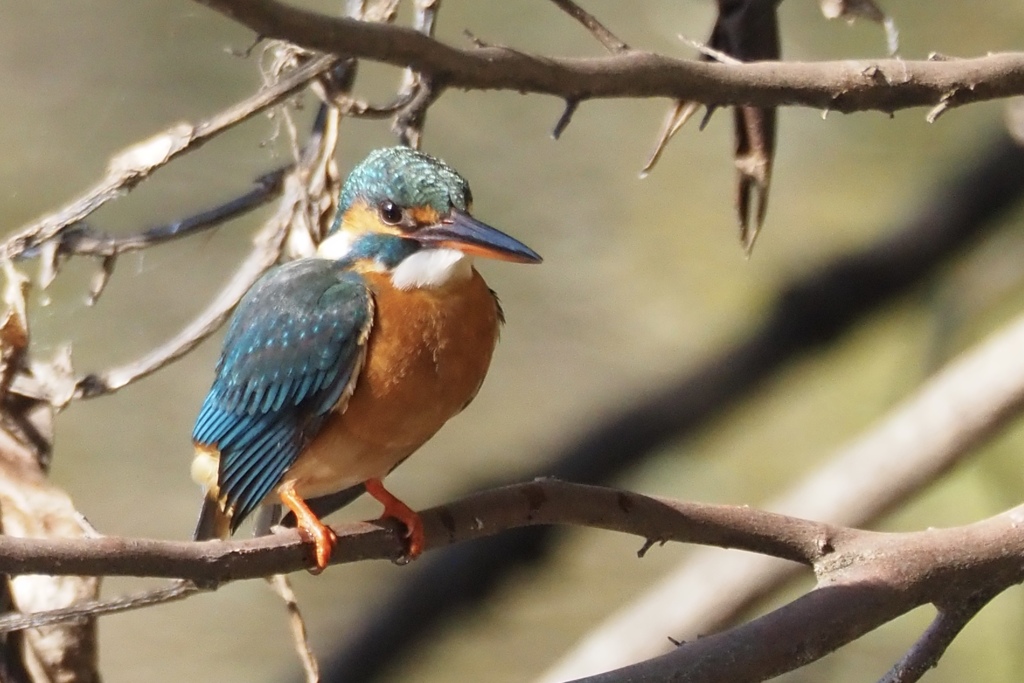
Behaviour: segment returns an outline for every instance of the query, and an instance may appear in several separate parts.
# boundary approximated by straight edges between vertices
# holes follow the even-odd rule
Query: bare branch
[[[72,398],[91,398],[111,393],[159,369],[184,355],[220,327],[245,293],[266,270],[278,261],[286,247],[295,256],[308,254],[312,248],[312,240],[323,233],[324,223],[335,212],[338,180],[333,156],[336,148],[339,114],[336,108],[323,105],[314,127],[313,134],[306,143],[296,164],[279,183],[282,188],[282,196],[276,211],[254,238],[254,247],[228,283],[193,321],[167,342],[126,365],[87,375],[76,380]]]
[[[75,393],[78,398],[93,398],[114,392],[135,381],[150,374],[187,353],[220,327],[240,299],[263,273],[278,260],[291,216],[291,206],[286,204],[283,210],[278,212],[254,238],[255,246],[230,281],[195,319],[168,341],[127,364],[83,376],[77,380]]]
[[[179,580],[164,588],[144,592],[112,599],[81,602],[69,607],[39,612],[21,613],[12,613],[0,617],[0,633],[7,633],[27,629],[32,629],[130,611],[184,599],[201,591],[193,582]]]
[[[216,115],[197,124],[179,123],[147,140],[130,147],[110,159],[106,176],[92,188],[66,206],[22,228],[0,245],[0,258],[14,259],[26,251],[53,239],[123,192],[129,190],[156,170],[180,155],[193,150],[223,132],[276,104],[282,99],[304,87],[312,80],[328,71],[338,59],[331,56],[320,56],[285,76],[277,83],[261,90],[256,94]]]
[[[290,581],[286,575],[276,574],[267,579],[272,589],[283,601],[288,612],[291,631],[296,652],[303,666],[307,683],[319,683],[320,679],[319,666],[309,641],[307,628]]]
[[[643,679],[702,681],[759,681],[810,662],[903,613],[928,602],[952,606],[962,604],[965,586],[975,587],[989,597],[1024,579],[1024,506],[968,526],[899,534],[884,534],[831,526],[742,507],[687,503],[545,479],[484,492],[423,512],[428,549],[495,534],[506,529],[539,524],[574,524],[634,534],[649,539],[690,542],[749,550],[814,565],[820,587],[790,604],[743,626],[680,646],[673,653],[587,680],[606,682]],[[0,537],[0,573],[29,573],[173,576],[206,585],[297,570],[310,562],[309,549],[294,529],[270,536],[241,541],[177,542],[119,538],[42,540]],[[399,559],[405,550],[398,526],[364,523],[336,527],[338,542],[334,563],[371,559]],[[0,620],[0,632],[83,616],[73,608],[35,615],[11,615]],[[184,597],[196,589],[186,582],[169,594]],[[100,606],[85,605],[92,616]]]
[[[175,221],[148,229],[141,233],[122,237],[110,235],[96,230],[84,222],[73,224],[58,236],[58,253],[102,257],[114,257],[192,235],[216,226],[265,204],[280,194],[283,187],[283,180],[290,168],[284,167],[266,173],[255,179],[253,189],[215,207]],[[38,249],[28,249],[21,253],[20,258],[30,258],[38,253]]]
[[[1024,360],[1019,351],[1024,344],[1024,316],[952,363],[869,430],[838,451],[830,460],[769,506],[785,514],[843,525],[865,525],[929,484],[1020,414],[1024,404]],[[685,637],[722,628],[756,600],[794,576],[793,568],[757,557],[731,558],[702,552],[693,556],[634,603],[592,631],[539,680],[550,683],[645,659],[662,651],[656,637],[666,633]],[[678,605],[673,611],[663,609],[669,603]]]
[[[996,596],[996,592],[985,591],[948,606],[940,606],[935,618],[920,638],[899,662],[881,679],[878,683],[915,683],[929,670],[935,667],[947,648],[974,616]]]
[[[616,36],[597,19],[571,0],[552,0],[557,6],[584,26],[609,52],[614,54],[624,52],[630,49],[628,45]]]
[[[830,526],[741,507],[679,502],[610,489],[572,484],[553,480],[540,480],[474,494],[454,503],[422,512],[429,549],[495,534],[503,530],[525,526],[557,523],[589,526],[668,541],[689,542],[744,549],[811,565],[821,555],[821,539],[843,534]],[[39,540],[0,536],[0,573],[17,574],[29,573],[180,578],[206,584],[261,577],[296,571],[309,565],[308,547],[300,541],[297,532],[289,531],[262,538],[196,543],[119,538]],[[335,564],[371,559],[400,559],[404,553],[403,539],[392,524],[361,523],[334,528],[340,538],[334,554]]]
[[[1024,94],[1024,53],[1004,53],[954,61],[852,60],[814,63],[772,62],[731,65],[682,60],[638,50],[595,58],[566,58],[532,55],[501,47],[454,48],[404,27],[365,23],[308,11],[272,0],[195,0],[245,25],[258,34],[288,40],[311,49],[374,60],[432,74],[439,88],[498,89],[553,95],[565,99],[636,97],[662,97],[720,105],[780,106],[798,105],[843,112],[874,110],[889,112],[911,107],[934,106],[945,98],[954,105]]]
[[[577,683],[622,683],[641,680],[682,681],[689,683],[740,683],[762,681],[806,665],[911,610],[927,603],[961,604],[966,586],[990,596],[1014,584],[1024,577],[1013,529],[1024,516],[1024,508],[1018,508],[966,527],[901,534],[878,534],[856,533],[854,537],[836,538],[834,553],[825,553],[816,568],[820,587],[789,604],[762,617],[732,629],[684,643],[671,652],[644,662],[582,679]],[[959,554],[963,544],[970,546],[970,561]],[[1011,543],[1001,560],[999,547],[1005,540]],[[974,554],[985,546],[982,556]]]
[[[422,141],[422,132],[428,108],[440,93],[439,89],[435,88],[433,79],[412,69],[406,69],[403,74],[403,80],[398,92],[398,99],[407,99],[408,103],[398,113],[393,123],[392,129],[398,136],[401,143],[419,149]],[[415,12],[413,26],[414,30],[429,37],[434,35],[437,14],[440,9],[440,0],[414,0]]]

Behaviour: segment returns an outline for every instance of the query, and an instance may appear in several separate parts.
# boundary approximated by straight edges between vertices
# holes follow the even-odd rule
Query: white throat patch
[[[332,260],[337,260],[342,258],[349,253],[353,245],[353,235],[345,230],[339,230],[328,237],[321,242],[317,249],[317,257]]]
[[[472,259],[459,250],[445,248],[431,249],[427,248],[417,252],[403,260],[392,272],[392,283],[397,289],[406,290],[417,288],[431,288],[440,287],[453,280],[469,278],[472,273]]]

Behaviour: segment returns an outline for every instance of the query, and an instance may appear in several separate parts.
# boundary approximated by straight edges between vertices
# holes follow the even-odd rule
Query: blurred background
[[[782,284],[836,256],[878,240],[920,210],[937,183],[977,157],[1003,124],[1005,102],[967,106],[926,125],[923,110],[845,115],[794,108],[782,111],[768,220],[751,259],[744,259],[734,218],[731,114],[719,113],[704,132],[684,128],[648,179],[637,179],[669,104],[662,100],[587,102],[557,143],[549,135],[563,108],[557,99],[500,92],[448,92],[429,112],[423,149],[447,159],[472,182],[477,216],[519,237],[546,257],[540,268],[484,263],[481,270],[504,303],[508,321],[489,376],[476,402],[390,478],[392,490],[416,508],[436,505],[483,481],[537,469],[557,450],[611,413],[706,360],[756,327]],[[0,5],[0,203],[5,233],[60,205],[97,180],[111,154],[180,120],[197,121],[252,93],[261,83],[255,61],[233,55],[251,44],[252,34],[187,0],[37,0]],[[922,287],[874,315],[824,351],[791,364],[700,433],[673,444],[613,484],[640,492],[701,501],[757,505],[771,499],[906,396],[942,363],[1015,315],[1024,302],[1024,240],[1019,209]],[[220,340],[219,334],[181,361],[111,397],[74,403],[59,419],[52,476],[104,534],[179,539],[190,537],[201,496],[188,475],[192,423],[210,382]],[[387,681],[529,681],[600,620],[652,585],[687,554],[686,547],[666,545],[637,560],[638,538],[572,529],[546,564],[519,572],[479,609],[467,612],[391,669]],[[73,260],[49,291],[33,298],[35,352],[46,356],[70,341],[79,373],[131,360],[173,334],[223,285],[269,208],[192,238],[122,258],[107,291],[94,308],[84,303],[93,262]],[[108,681],[288,681],[300,677],[283,606],[264,583],[252,580],[180,602],[101,621],[101,668]],[[246,190],[254,176],[291,159],[277,120],[258,117],[178,161],[91,218],[98,228],[125,235],[207,208]],[[1018,461],[1024,432],[1017,426],[885,521],[882,528],[898,530],[963,523],[995,513],[1021,501]],[[933,51],[962,57],[1019,48],[1024,5],[994,1],[942,2],[885,4],[901,30],[901,56],[920,60]],[[436,35],[451,44],[466,45],[465,28],[484,41],[547,54],[600,55],[598,43],[547,0],[495,3],[446,0]],[[325,655],[415,569],[374,562],[334,568],[319,577],[294,576],[317,653]],[[1024,614],[1020,591],[1010,591],[981,612],[927,680],[1019,681]],[[584,5],[630,45],[671,55],[693,56],[677,35],[705,40],[716,12],[709,0],[592,1]],[[780,10],[784,58],[794,60],[883,57],[886,39],[878,26],[825,21],[812,0],[790,0]],[[899,657],[931,616],[922,609],[783,681],[875,680]],[[393,142],[387,122],[345,121],[339,163],[343,174],[370,149]],[[401,75],[397,69],[363,65],[355,92],[378,102],[388,99]],[[377,517],[377,505],[361,500],[334,519]],[[107,580],[104,593],[113,596],[157,583]],[[340,3],[308,1],[302,4],[329,13]],[[308,121],[316,105],[309,95],[298,118]]]

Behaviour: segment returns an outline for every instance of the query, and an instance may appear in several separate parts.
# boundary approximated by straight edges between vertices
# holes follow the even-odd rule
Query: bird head
[[[400,288],[440,286],[461,274],[469,274],[472,256],[524,263],[538,263],[542,258],[528,247],[502,232],[477,220],[470,214],[472,198],[468,183],[460,174],[441,160],[408,147],[399,146],[376,150],[352,170],[340,192],[338,213],[329,233],[318,249],[319,257],[348,261],[363,269],[390,273],[394,284]]]

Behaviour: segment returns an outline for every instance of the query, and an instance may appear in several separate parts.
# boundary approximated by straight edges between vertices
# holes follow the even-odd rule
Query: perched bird
[[[382,486],[383,478],[470,403],[483,383],[504,317],[496,297],[473,266],[473,256],[525,263],[540,263],[540,256],[520,242],[470,216],[471,192],[466,180],[443,161],[405,146],[375,150],[352,171],[341,190],[337,218],[315,256],[278,266],[262,277],[241,300],[226,335],[213,384],[202,406],[192,434],[195,450],[191,476],[207,491],[195,539],[226,538],[259,505],[281,503],[294,513],[302,539],[315,545],[315,573],[327,567],[336,538],[305,502],[360,484],[384,506],[384,516],[398,519],[406,526],[410,559],[421,553],[424,541],[421,518]]]

